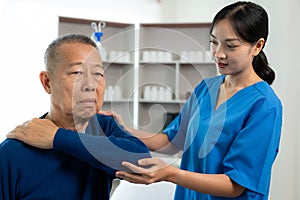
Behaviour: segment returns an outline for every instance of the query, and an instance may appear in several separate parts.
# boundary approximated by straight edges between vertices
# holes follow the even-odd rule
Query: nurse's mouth
[[[219,68],[224,68],[228,65],[227,64],[219,62],[217,64]]]

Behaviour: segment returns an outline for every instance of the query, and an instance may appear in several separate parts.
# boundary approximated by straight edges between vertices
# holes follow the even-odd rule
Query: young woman
[[[253,199],[257,200],[268,199],[269,188],[271,176],[271,169],[279,148],[282,120],[282,107],[280,101],[270,86],[275,77],[275,73],[268,65],[267,59],[263,51],[268,35],[268,16],[265,10],[259,5],[249,2],[236,2],[221,9],[216,15],[212,23],[210,33],[211,51],[221,75],[203,80],[195,89],[177,118],[160,134],[150,134],[124,126],[129,131],[140,138],[153,151],[167,151],[169,147],[174,146],[183,151],[180,169],[167,164],[156,158],[150,158],[139,160],[139,166],[126,162],[122,164],[136,173],[131,173],[120,171],[116,173],[117,177],[136,183],[148,184],[160,181],[168,181],[177,184],[175,195],[175,200],[192,199]],[[111,111],[107,113],[118,119],[118,115]]]

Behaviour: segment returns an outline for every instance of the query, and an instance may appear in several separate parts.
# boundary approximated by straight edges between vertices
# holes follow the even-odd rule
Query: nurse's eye
[[[214,45],[218,45],[218,42],[215,40],[210,40],[209,42]]]
[[[233,49],[237,47],[236,45],[228,45],[226,46],[230,49]]]

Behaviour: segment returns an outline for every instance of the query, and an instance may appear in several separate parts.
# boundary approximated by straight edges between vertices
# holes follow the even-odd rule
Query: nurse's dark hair
[[[46,50],[44,56],[44,61],[46,66],[46,70],[50,72],[51,75],[54,72],[55,68],[59,61],[60,57],[59,47],[63,44],[68,43],[80,43],[90,45],[96,48],[97,50],[97,46],[93,40],[89,37],[85,35],[79,34],[75,34],[71,33],[73,34],[68,34],[62,35],[60,36],[51,43]]]
[[[225,7],[218,12],[214,18],[211,27],[210,32],[211,34],[215,25],[220,21],[224,19],[229,20],[235,32],[240,38],[246,42],[254,45],[259,39],[264,38],[266,44],[268,33],[268,15],[266,11],[260,6],[256,4],[251,2],[240,1],[229,5]],[[270,67],[266,56],[262,49],[258,55],[254,57],[252,64],[255,71],[257,75],[269,84],[272,84],[275,78],[275,73]]]

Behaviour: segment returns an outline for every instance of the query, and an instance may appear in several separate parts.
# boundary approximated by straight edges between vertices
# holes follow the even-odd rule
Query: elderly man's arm
[[[115,121],[111,117],[111,120],[106,121],[106,126],[103,131],[107,134],[103,136],[98,136],[87,134],[82,134],[72,131],[59,128],[55,136],[53,144],[53,148],[70,154],[79,159],[87,162],[94,166],[99,167],[99,166],[103,167],[103,165],[107,167],[111,168],[115,170],[123,170],[130,171],[122,165],[122,161],[126,161],[131,162],[136,164],[139,159],[152,157],[151,156],[145,144],[135,137],[131,135],[118,126]],[[107,120],[110,117],[106,117]]]
[[[27,122],[22,127],[18,127],[7,136],[10,138],[15,138],[35,147],[46,149],[53,149],[65,152],[93,166],[106,171],[111,174],[114,175],[115,170],[129,170],[122,166],[121,162],[126,161],[136,163],[139,159],[151,157],[149,151],[142,141],[131,135],[119,126],[111,117],[105,116],[102,117],[98,115],[99,124],[101,123],[106,125],[99,130],[103,130],[104,134],[102,135],[95,133],[95,135],[78,133],[74,131],[59,128],[49,122],[49,120],[37,119]]]

